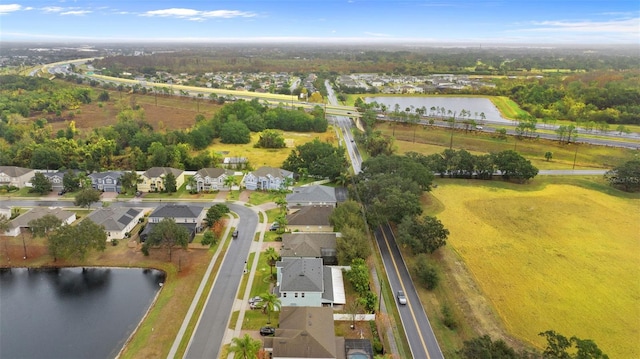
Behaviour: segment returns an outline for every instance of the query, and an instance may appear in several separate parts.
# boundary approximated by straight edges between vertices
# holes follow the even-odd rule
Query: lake
[[[396,103],[399,105],[400,111],[404,111],[408,107],[414,106],[414,110],[423,106],[427,109],[426,115],[431,115],[431,107],[441,108],[445,108],[446,112],[450,110],[457,113],[456,118],[460,118],[460,114],[463,110],[470,111],[471,116],[465,117],[477,121],[482,121],[480,114],[484,113],[486,121],[508,123],[513,123],[513,121],[503,118],[498,110],[489,99],[478,97],[447,97],[443,96],[407,97],[391,96],[393,97],[368,97],[363,100],[367,103],[376,102],[382,104],[386,104],[388,112],[394,111]]]
[[[0,271],[0,358],[47,358],[51,359],[94,358],[112,358],[117,355],[150,306],[165,279],[164,273],[158,270],[114,268],[85,268],[37,269],[15,268]]]

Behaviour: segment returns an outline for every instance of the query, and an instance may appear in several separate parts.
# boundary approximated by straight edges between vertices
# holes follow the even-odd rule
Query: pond
[[[460,118],[460,115],[463,110],[470,112],[470,116],[464,117],[478,122],[482,121],[482,112],[486,121],[491,122],[514,123],[510,120],[503,118],[498,110],[489,99],[480,97],[440,97],[436,96],[414,97],[402,97],[398,96],[386,97],[380,97],[368,97],[364,99],[366,103],[376,102],[382,104],[386,104],[388,113],[394,110],[397,103],[401,112],[406,110],[404,109],[414,107],[413,111],[424,106],[426,109],[426,115],[438,115],[437,110],[434,113],[431,108],[444,108],[447,115],[450,111],[456,113],[456,118]]]
[[[164,273],[158,270],[113,268],[76,268],[36,269],[15,268],[0,270],[0,345],[2,358],[112,358],[117,355],[150,306],[164,281]]]

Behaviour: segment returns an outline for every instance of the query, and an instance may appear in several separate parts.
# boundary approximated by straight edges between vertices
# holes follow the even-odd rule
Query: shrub
[[[423,254],[418,257],[414,268],[417,277],[420,284],[424,285],[427,290],[432,290],[436,288],[439,282],[439,275],[435,266],[429,263],[428,259],[426,255]]]
[[[113,247],[114,246],[117,246],[119,242],[117,239],[112,239],[111,243]]]
[[[443,318],[443,324],[452,330],[455,330],[457,326],[457,323],[453,314],[451,310],[448,305],[446,305],[446,304],[442,306],[441,311]]]

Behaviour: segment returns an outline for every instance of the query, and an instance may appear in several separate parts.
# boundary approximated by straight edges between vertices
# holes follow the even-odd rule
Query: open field
[[[449,244],[462,259],[484,295],[494,307],[507,331],[518,338],[540,348],[545,341],[537,333],[552,329],[568,337],[575,335],[584,339],[593,339],[603,351],[613,358],[640,357],[640,307],[637,302],[640,297],[640,230],[640,203],[636,196],[615,196],[582,187],[565,184],[549,184],[521,186],[500,182],[441,180],[433,194],[434,200],[440,203],[438,217],[450,231]]]
[[[505,141],[493,137],[489,134],[475,131],[466,132],[459,130],[453,133],[453,148],[457,150],[464,149],[474,154],[497,152],[514,149],[532,162],[532,164],[540,169],[572,169],[575,157],[575,169],[609,169],[638,155],[639,151],[628,149],[582,144],[560,144],[556,141],[540,139],[524,140],[518,140],[509,135]],[[385,136],[392,136],[396,138],[395,146],[400,154],[410,151],[420,152],[426,155],[434,153],[440,153],[451,144],[451,130],[435,127],[420,127],[408,125],[394,125],[390,123],[381,123],[376,126],[376,130],[380,130]],[[549,150],[553,155],[552,161],[546,161],[544,155]],[[413,141],[415,131],[415,144]]]

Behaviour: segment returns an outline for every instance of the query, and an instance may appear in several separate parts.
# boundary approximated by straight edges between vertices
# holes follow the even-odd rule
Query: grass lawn
[[[639,321],[640,275],[640,203],[637,196],[623,195],[614,190],[610,191],[618,196],[578,186],[535,179],[531,185],[522,186],[496,181],[441,180],[433,193],[434,201],[441,203],[438,217],[450,231],[448,244],[462,258],[479,287],[493,305],[507,330],[515,336],[541,349],[545,341],[537,333],[551,329],[568,337],[573,336],[594,340],[602,350],[613,358],[640,357],[640,330]],[[597,183],[591,187],[599,188]]]
[[[627,160],[633,159],[640,152],[636,150],[583,144],[560,145],[557,141],[543,140],[517,140],[509,135],[506,140],[500,140],[484,133],[474,132],[455,131],[453,135],[453,150],[464,149],[475,154],[497,152],[514,149],[532,162],[532,164],[540,169],[573,169],[574,157],[576,161],[575,169],[611,168]],[[433,127],[417,127],[415,133],[415,142],[413,142],[414,134],[414,127],[409,125],[397,125],[393,127],[392,123],[381,123],[375,127],[385,135],[395,137],[396,152],[402,154],[411,151],[417,152],[427,155],[434,153],[442,153],[451,143],[451,130]],[[544,154],[548,151],[552,152],[552,161],[546,161]]]

